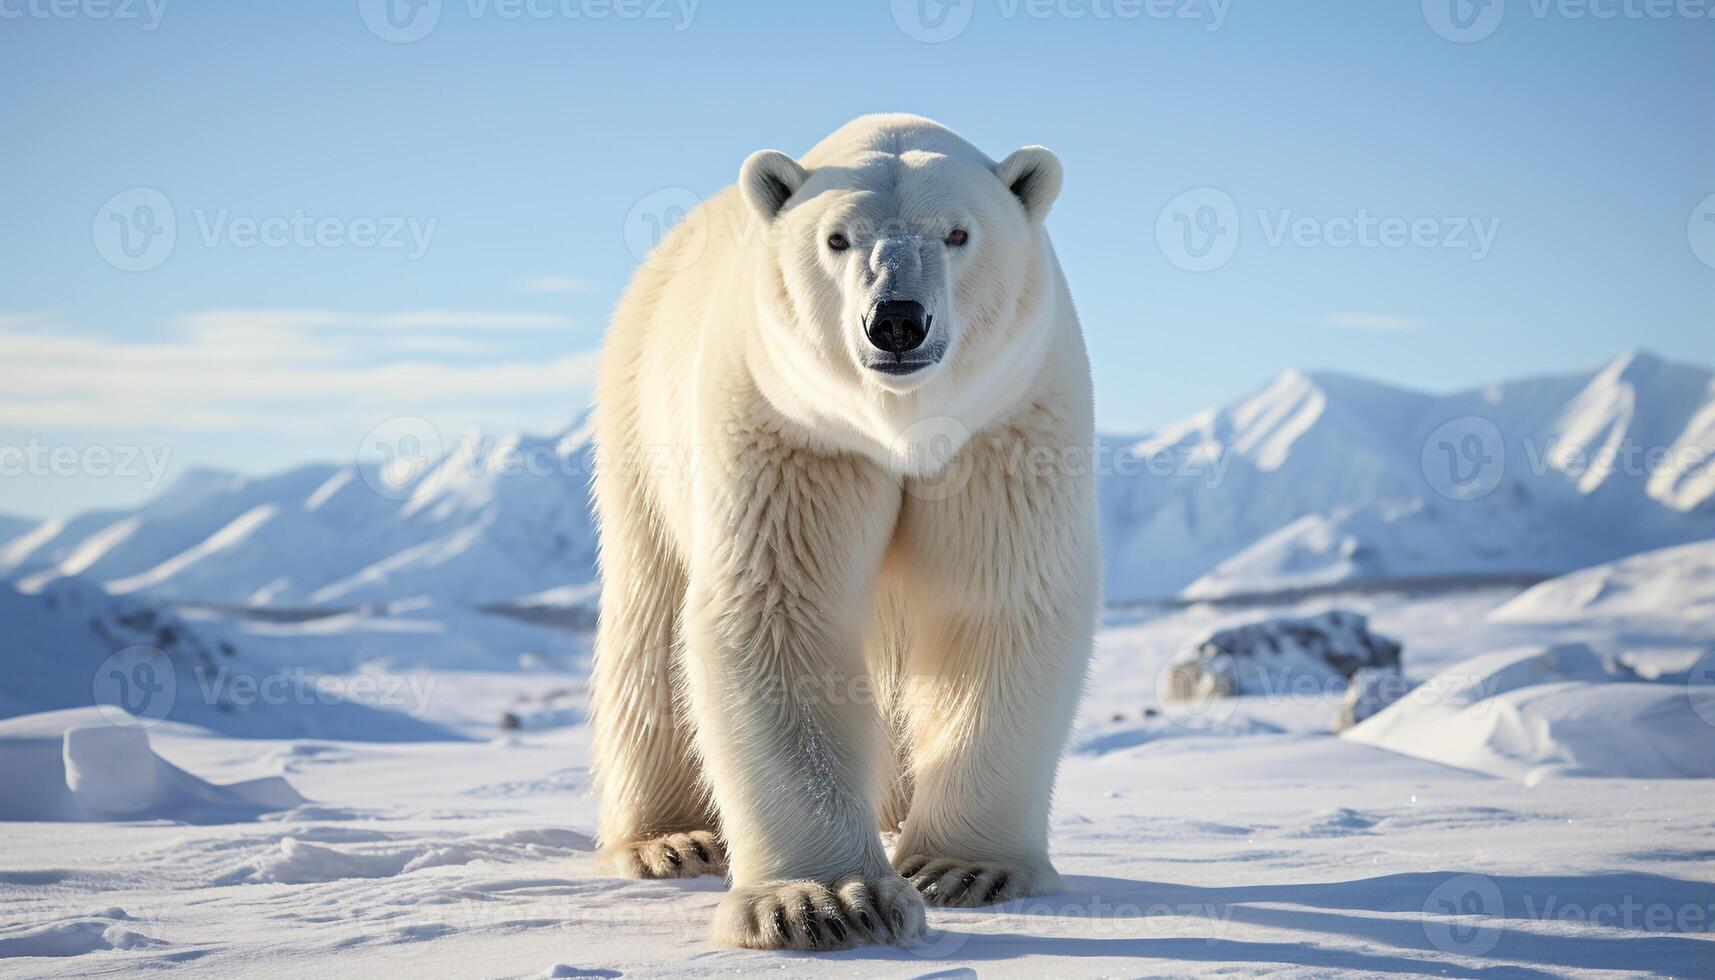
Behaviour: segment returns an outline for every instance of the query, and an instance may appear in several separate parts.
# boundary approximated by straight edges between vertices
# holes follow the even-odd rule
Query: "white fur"
[[[717,915],[716,939],[743,946],[817,948],[909,939],[922,929],[922,900],[964,906],[1057,889],[1045,842],[1051,785],[1082,683],[1099,601],[1089,371],[1078,322],[1042,222],[1061,184],[1058,160],[1031,146],[996,164],[946,128],[914,116],[869,116],[846,125],[798,160],[764,150],[744,162],[738,187],[715,196],[677,228],[636,277],[613,318],[597,393],[604,596],[593,681],[602,855],[611,869],[651,878],[729,869],[734,886]],[[863,319],[878,296],[919,298],[935,316],[923,349],[945,349],[940,362],[903,378],[871,370]],[[877,827],[894,828],[905,823],[890,860]],[[971,236],[962,249],[945,242],[954,226]],[[850,237],[846,252],[827,247],[833,230]]]

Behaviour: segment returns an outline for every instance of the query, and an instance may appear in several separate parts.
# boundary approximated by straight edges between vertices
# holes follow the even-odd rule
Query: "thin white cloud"
[[[298,329],[302,330],[347,329],[391,331],[562,330],[578,327],[577,319],[560,314],[531,312],[429,309],[379,313],[327,310],[226,309],[191,313],[178,318],[179,323],[194,331],[234,327]]]
[[[560,293],[567,294],[589,292],[593,287],[593,283],[581,277],[573,276],[556,275],[528,277],[519,281],[517,286],[521,291],[543,293]]]
[[[1415,317],[1385,314],[1354,312],[1338,312],[1328,315],[1324,320],[1324,325],[1334,328],[1385,332],[1413,330],[1422,326],[1422,321]]]
[[[254,430],[268,432],[332,431],[351,426],[354,419],[456,408],[462,417],[512,419],[537,411],[550,416],[579,401],[593,383],[597,353],[584,350],[544,359],[537,350],[509,350],[481,326],[351,336],[343,331],[318,329],[328,321],[317,311],[275,311],[258,319],[199,313],[176,319],[169,339],[147,342],[74,332],[34,315],[0,313],[0,424],[37,432],[71,427],[122,430],[157,428]],[[449,321],[417,312],[367,315],[375,322]]]

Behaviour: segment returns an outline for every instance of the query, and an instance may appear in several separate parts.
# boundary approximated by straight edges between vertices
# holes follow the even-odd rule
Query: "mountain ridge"
[[[1181,596],[1199,598],[1391,578],[1457,575],[1556,574],[1639,551],[1715,536],[1715,373],[1631,349],[1584,373],[1530,377],[1435,395],[1335,371],[1286,369],[1237,400],[1140,435],[1099,437],[1099,496],[1110,602]],[[595,524],[589,511],[590,427],[587,412],[549,434],[464,435],[399,479],[374,462],[304,464],[257,478],[198,467],[138,509],[88,512],[37,526],[0,544],[0,575],[30,592],[66,575],[88,578],[117,593],[246,605],[343,607],[424,594],[473,605],[495,604],[557,589],[584,596],[595,579]],[[1652,450],[1669,461],[1652,465],[1632,451]]]

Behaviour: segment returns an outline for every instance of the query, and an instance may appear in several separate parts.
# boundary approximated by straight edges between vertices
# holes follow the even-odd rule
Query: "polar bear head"
[[[765,302],[779,307],[762,340],[773,362],[792,366],[776,373],[810,397],[853,387],[872,400],[907,399],[930,411],[948,403],[934,389],[969,389],[1042,351],[1029,334],[1053,329],[1042,309],[1053,304],[1058,276],[1042,225],[1063,180],[1058,159],[1044,147],[1025,146],[996,163],[947,128],[914,116],[868,116],[842,127],[798,161],[776,149],[755,152],[743,163],[738,187],[758,226]]]

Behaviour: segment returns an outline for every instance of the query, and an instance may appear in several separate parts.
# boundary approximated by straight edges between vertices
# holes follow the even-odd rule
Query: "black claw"
[[[669,845],[664,845],[664,851],[666,859],[669,863],[675,867],[681,867],[683,863],[682,857],[676,849]]]
[[[986,891],[983,898],[984,904],[993,903],[1004,890],[1009,882],[1009,876],[1003,872],[995,878]]]
[[[711,856],[703,843],[699,840],[692,838],[692,847],[700,860],[705,863],[711,863]]]
[[[778,935],[784,939],[789,937],[788,926],[784,906],[777,906],[774,910],[772,918],[774,927]]]
[[[950,900],[957,900],[963,897],[975,883],[979,877],[976,873],[967,871],[956,881],[951,889],[947,892],[946,897]]]
[[[908,863],[906,867],[900,871],[901,876],[907,879],[913,878],[924,868],[927,863],[926,861],[913,861]]]
[[[815,908],[812,901],[806,897],[800,906],[799,913],[805,928],[817,943],[822,941],[823,937]]]
[[[955,862],[947,860],[932,861],[922,869],[920,875],[926,883],[931,882],[939,882],[949,872],[955,870],[957,866]]]
[[[855,913],[860,924],[866,931],[873,932],[875,928],[874,922],[867,910],[859,908]]]
[[[843,944],[847,941],[847,929],[843,921],[837,918],[830,918],[828,921],[828,926],[830,930],[834,935],[836,941]]]

